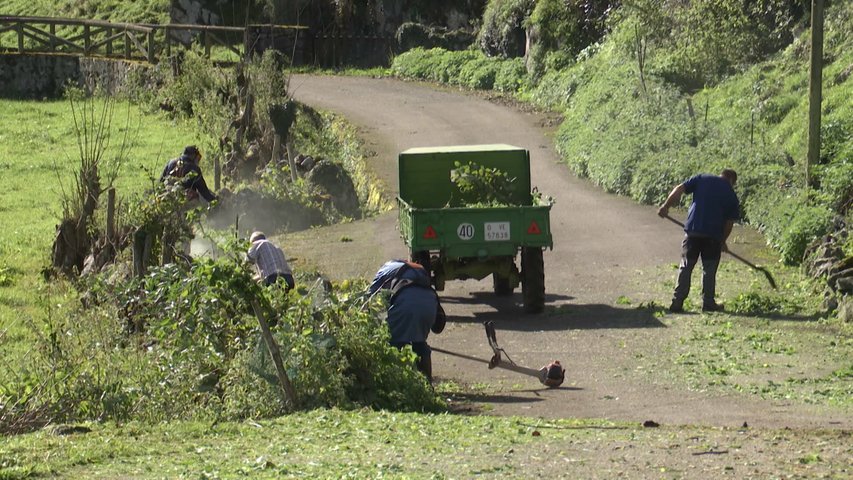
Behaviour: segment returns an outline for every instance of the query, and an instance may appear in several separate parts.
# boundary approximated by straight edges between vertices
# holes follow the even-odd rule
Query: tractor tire
[[[528,313],[540,313],[544,310],[545,296],[544,265],[543,252],[541,248],[537,247],[523,247],[521,254],[521,265],[522,287],[524,310]]]
[[[492,273],[493,283],[493,288],[495,295],[500,296],[509,296],[513,294],[514,289],[510,285],[510,281],[508,277],[501,276],[497,273]]]

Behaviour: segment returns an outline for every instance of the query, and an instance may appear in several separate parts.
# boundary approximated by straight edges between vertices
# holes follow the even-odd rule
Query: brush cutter
[[[764,274],[768,282],[773,289],[777,289],[777,285],[773,277],[770,272],[766,268],[757,266],[746,259],[728,250],[725,252],[737,260],[743,263],[753,269],[759,271]],[[664,217],[679,226],[684,228],[684,224],[668,215]]]
[[[466,359],[488,364],[488,369],[501,368],[537,378],[542,384],[554,389],[563,383],[565,376],[565,370],[557,360],[553,361],[539,369],[535,369],[521,366],[516,364],[509,356],[505,350],[498,345],[494,326],[493,322],[489,321],[484,323],[488,342],[493,352],[492,358],[488,361],[478,358],[442,349],[435,347],[431,347],[432,350]]]

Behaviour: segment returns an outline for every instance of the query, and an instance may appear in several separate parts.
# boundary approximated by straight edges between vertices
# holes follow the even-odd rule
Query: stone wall
[[[123,60],[61,56],[7,54],[0,57],[0,96],[16,98],[52,98],[61,96],[65,88],[69,84],[91,91],[99,89],[112,94],[120,91],[124,85],[129,73],[136,69],[149,69],[148,65]]]

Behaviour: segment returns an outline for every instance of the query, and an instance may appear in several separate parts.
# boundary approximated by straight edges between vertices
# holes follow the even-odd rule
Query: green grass
[[[48,305],[60,302],[48,299],[46,285],[39,272],[48,265],[56,227],[62,215],[61,202],[64,191],[70,194],[74,187],[74,177],[79,164],[77,141],[70,105],[67,101],[26,101],[0,100],[0,108],[4,112],[0,121],[0,173],[3,177],[4,187],[0,193],[0,279],[0,348],[20,337],[23,324],[46,315]],[[111,148],[105,154],[108,158],[117,155],[119,147],[127,132],[127,158],[116,184],[119,201],[128,198],[148,187],[149,172],[157,177],[166,160],[178,155],[186,144],[200,143],[191,125],[172,122],[164,117],[142,113],[139,108],[118,102],[114,109]],[[55,313],[57,305],[51,305]]]
[[[771,268],[780,290],[771,290],[762,275],[739,263],[730,260],[722,262],[718,274],[718,299],[725,307],[725,313],[701,313],[701,267],[694,270],[692,294],[685,304],[687,314],[666,314],[658,317],[667,327],[666,339],[657,338],[661,343],[656,355],[638,357],[637,370],[658,382],[661,377],[681,387],[711,394],[745,394],[768,400],[783,400],[792,404],[809,404],[846,410],[853,407],[853,378],[850,373],[853,350],[853,327],[837,320],[825,318],[812,283],[797,269],[777,265]],[[677,271],[675,264],[646,275],[662,278],[661,282],[644,282],[655,286],[659,298],[667,298],[671,293]],[[736,250],[738,238],[734,237],[732,247]],[[762,257],[761,252],[752,252],[753,256]]]
[[[118,0],[89,0],[85,1],[73,0],[0,0],[0,12],[10,15],[43,16],[102,19],[119,22],[168,23],[169,15],[169,0],[134,1]]]
[[[61,435],[62,428],[49,428],[36,433],[0,438],[0,479],[44,477],[113,478],[499,478],[613,477],[617,476],[667,478],[702,472],[710,476],[722,467],[762,477],[796,475],[815,476],[844,471],[850,450],[842,432],[802,432],[739,430],[720,428],[643,428],[638,425],[595,420],[585,421],[405,414],[316,410],[268,421],[218,424],[176,423],[165,425],[90,425],[91,432]],[[721,458],[706,452],[725,452]]]

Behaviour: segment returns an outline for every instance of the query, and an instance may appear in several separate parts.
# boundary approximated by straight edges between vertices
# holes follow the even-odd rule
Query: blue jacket
[[[432,288],[414,284],[398,291],[392,298],[388,311],[387,320],[391,337],[391,342],[396,344],[405,343],[425,342],[435,321],[438,302],[435,292]],[[400,270],[407,263],[397,260],[392,260],[384,264],[379,270],[370,286],[368,291],[372,294],[383,288],[389,288]],[[413,280],[419,283],[429,285],[429,279],[425,271],[421,268],[408,267],[402,273],[401,278]]]
[[[734,221],[739,219],[739,201],[729,181],[717,175],[705,174],[699,174],[687,180],[684,184],[685,192],[693,195],[684,231],[689,235],[710,237],[722,240],[724,225],[729,220]]]

